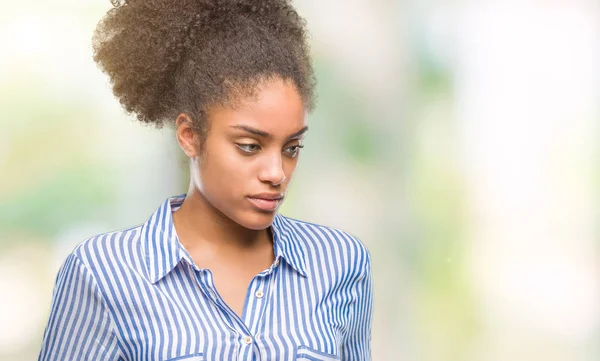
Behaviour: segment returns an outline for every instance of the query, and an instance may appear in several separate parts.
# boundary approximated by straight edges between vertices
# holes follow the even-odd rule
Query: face
[[[257,230],[267,228],[272,222],[276,212],[283,200],[296,168],[304,134],[307,130],[305,109],[301,97],[292,83],[278,79],[264,83],[257,91],[256,95],[242,101],[234,107],[215,107],[207,111],[209,129],[202,146],[198,144],[201,140],[194,134],[195,146],[185,145],[186,139],[179,123],[178,138],[186,154],[192,158],[192,191],[197,193],[208,205],[233,221],[247,228]]]

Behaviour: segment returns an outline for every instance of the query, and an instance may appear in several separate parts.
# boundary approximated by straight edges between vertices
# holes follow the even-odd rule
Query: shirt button
[[[243,342],[248,345],[252,344],[253,341],[252,338],[253,337],[247,336],[243,338]]]
[[[275,260],[274,266],[277,267],[278,266],[280,261],[279,260],[278,258],[277,260]]]
[[[258,289],[255,293],[256,298],[260,299],[263,298],[264,294],[263,291],[259,290]]]

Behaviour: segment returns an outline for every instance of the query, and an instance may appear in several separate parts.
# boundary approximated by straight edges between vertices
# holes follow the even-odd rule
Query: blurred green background
[[[600,134],[600,4],[594,0],[517,1],[297,0],[295,4],[308,23],[318,80],[319,104],[309,121],[310,129],[290,196],[281,210],[286,215],[344,229],[360,237],[372,252],[375,283],[374,360],[486,360],[600,360],[599,146]],[[23,0],[19,2],[0,0],[0,277],[0,361],[36,359],[48,314],[53,284],[59,265],[76,244],[95,234],[143,223],[165,198],[187,190],[187,166],[170,130],[143,127],[121,111],[106,79],[92,62],[91,37],[95,24],[111,6],[109,0]]]

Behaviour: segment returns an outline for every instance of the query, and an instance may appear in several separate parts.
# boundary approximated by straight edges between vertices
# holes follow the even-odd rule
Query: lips
[[[248,197],[248,200],[257,208],[263,211],[272,211],[276,210],[281,203],[283,199],[283,195],[279,194],[263,193],[264,194],[259,194]]]

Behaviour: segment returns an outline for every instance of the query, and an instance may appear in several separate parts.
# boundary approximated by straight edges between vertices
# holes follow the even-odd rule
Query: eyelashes
[[[261,149],[260,145],[253,143],[236,143],[236,147],[245,155],[253,155],[258,153]],[[304,145],[299,144],[284,148],[284,153],[293,158],[297,156],[300,151],[300,149],[304,148]]]
[[[284,151],[288,151],[291,149],[293,150],[288,153],[292,157],[296,157],[300,151],[300,149],[304,148],[304,145],[295,145],[284,149]]]
[[[251,143],[249,144],[240,143],[236,143],[236,145],[242,152],[250,154],[257,153],[260,148],[260,146],[256,144]]]

